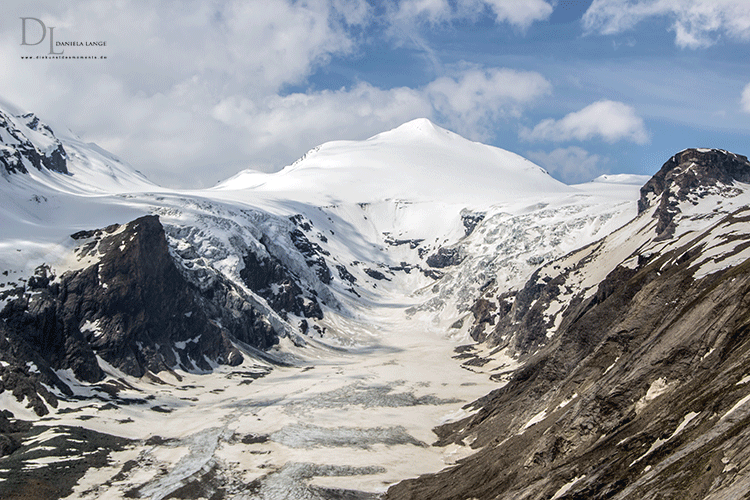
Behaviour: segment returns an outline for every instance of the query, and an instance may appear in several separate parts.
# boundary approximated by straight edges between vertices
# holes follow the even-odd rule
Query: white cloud
[[[566,148],[558,148],[548,153],[544,151],[530,151],[526,153],[527,157],[545,168],[555,177],[569,184],[578,183],[588,181],[604,173],[605,159],[596,154],[591,154],[587,151],[579,147],[574,146]]]
[[[695,49],[713,45],[719,36],[724,35],[734,39],[745,41],[750,40],[750,2],[746,0],[595,0],[582,18],[585,29],[592,31],[596,31],[602,34],[617,34],[633,29],[639,22],[652,17],[667,17],[672,21],[671,30],[675,32],[675,42],[679,47]]]
[[[9,20],[32,15],[55,27],[55,40],[105,40],[107,61],[27,61],[18,56],[26,50],[46,50],[19,46],[20,20],[0,28],[0,87],[6,99],[40,115],[46,121],[66,127],[122,157],[156,181],[170,185],[199,182],[208,186],[249,166],[271,170],[281,168],[317,144],[334,139],[362,139],[422,115],[476,139],[490,137],[493,124],[517,115],[536,99],[549,91],[550,83],[537,73],[463,66],[418,87],[381,88],[364,82],[336,90],[289,91],[334,58],[357,53],[366,42],[363,32],[383,21],[375,19],[373,4],[359,0],[283,0],[169,1],[147,4],[125,0],[109,2],[95,0],[39,1],[31,13],[20,3],[11,3],[4,12]],[[545,9],[534,8],[501,18],[521,27]],[[489,8],[489,3],[463,1],[455,8],[468,9],[474,4]],[[420,8],[429,9],[429,0],[425,0]]]
[[[490,130],[497,121],[520,113],[521,109],[549,91],[550,83],[537,73],[494,68],[486,69],[472,68],[451,77],[441,77],[420,88],[399,87],[390,89],[381,89],[363,81],[349,89],[291,94],[283,97],[275,95],[259,101],[236,95],[223,99],[210,109],[210,118],[203,125],[211,125],[212,120],[220,123],[233,133],[243,137],[242,147],[245,157],[253,157],[265,164],[267,169],[279,168],[279,158],[283,158],[289,163],[313,146],[331,139],[362,139],[399,125],[413,118],[428,117],[469,137],[477,139],[491,136]]]
[[[489,131],[492,125],[499,120],[508,117],[518,117],[523,107],[551,92],[551,84],[538,73],[495,68],[486,70],[474,68],[465,71],[454,77],[441,77],[427,85],[424,91],[439,116],[457,132],[475,139],[485,139],[490,136]]]
[[[552,14],[553,8],[548,2],[540,0],[526,0],[522,2],[515,0],[487,0],[486,3],[488,4],[495,15],[498,23],[504,21],[523,29],[527,28],[534,22],[546,19]],[[477,3],[475,2],[465,2],[468,3]]]
[[[424,20],[430,23],[435,24],[447,21],[451,13],[451,8],[447,0],[409,0],[407,1],[402,1],[395,10],[391,15],[395,22],[400,24],[412,23],[420,20]]]
[[[742,93],[741,100],[742,108],[745,112],[750,113],[750,84],[746,85]]]
[[[627,140],[640,144],[646,144],[649,139],[643,119],[637,115],[633,108],[623,103],[609,100],[603,100],[594,103],[578,111],[570,113],[560,120],[546,119],[536,125],[533,129],[523,128],[520,134],[521,138],[528,141],[545,140],[557,142],[575,140],[583,141],[598,137],[610,143],[622,140]]]
[[[554,8],[546,0],[525,0],[521,3],[517,0],[457,0],[451,4],[446,0],[403,0],[392,14],[394,22],[398,24],[410,24],[420,21],[426,21],[432,24],[444,23],[462,19],[475,19],[486,12],[492,14],[498,24],[505,22],[521,29],[527,29],[533,22],[547,19],[551,14]]]
[[[10,6],[16,12],[3,12],[9,19],[32,15],[55,27],[55,40],[103,40],[107,41],[106,54],[112,62],[102,65],[101,71],[121,80],[128,90],[154,94],[167,92],[176,84],[195,78],[208,82],[217,94],[227,91],[275,92],[285,85],[300,83],[333,56],[353,53],[358,42],[349,25],[369,22],[367,3],[347,0],[308,0],[292,2],[288,0],[230,0],[221,2],[173,1],[145,4],[135,1],[105,2],[89,0],[61,2],[31,9]],[[59,76],[63,79],[78,79],[82,69],[74,64],[42,64],[37,67],[23,66],[26,73],[49,69],[47,76]],[[4,35],[8,57],[28,48],[19,46],[21,28],[19,23],[8,23]]]

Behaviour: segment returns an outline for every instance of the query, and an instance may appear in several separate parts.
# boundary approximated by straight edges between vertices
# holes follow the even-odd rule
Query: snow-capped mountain
[[[337,141],[326,143],[313,149],[293,164],[274,174],[245,171],[219,185],[217,189],[251,189],[255,192],[278,193],[287,198],[324,205],[337,202],[368,203],[391,199],[413,202],[424,201],[438,201],[481,206],[511,199],[524,198],[531,194],[570,192],[570,188],[552,178],[541,168],[516,154],[469,140],[435,125],[427,119],[417,119],[363,141]]]
[[[395,288],[409,295],[418,290],[410,313],[429,316],[431,321],[449,326],[464,317],[479,288],[492,278],[510,284],[524,279],[537,265],[605,235],[634,216],[636,191],[648,178],[644,176],[606,176],[584,185],[568,186],[556,181],[544,170],[516,154],[465,139],[420,118],[363,141],[336,141],[318,146],[290,166],[275,174],[244,171],[211,190],[211,196],[233,201],[253,199],[253,203],[276,210],[299,210],[315,221],[315,213],[308,213],[303,205],[322,207],[325,213],[354,230],[332,253],[353,262],[370,264],[370,273],[352,270],[353,276],[399,282]],[[431,280],[402,282],[397,272],[419,269]],[[318,220],[326,234],[335,231],[324,217]],[[424,287],[434,279],[440,279],[438,287]]]
[[[655,462],[689,435],[695,442],[736,423],[744,408],[741,342],[730,343],[739,321],[728,305],[742,295],[747,167],[745,158],[716,150],[688,150],[675,156],[653,177],[609,175],[575,187],[561,184],[536,165],[510,152],[469,141],[421,118],[363,141],[326,142],[275,175],[245,171],[211,189],[180,191],[158,187],[105,150],[45,125],[35,116],[4,105],[0,108],[3,168],[0,183],[0,401],[0,425],[0,496],[48,498],[353,498],[552,497],[645,493],[652,478],[675,480],[684,469],[708,482],[706,473]],[[712,476],[717,493],[740,486],[743,461],[727,456],[725,483]],[[712,378],[716,399],[705,391],[682,407],[690,382]],[[392,484],[459,463],[455,471]],[[615,436],[649,449],[614,443]],[[439,425],[439,447],[431,428]]]

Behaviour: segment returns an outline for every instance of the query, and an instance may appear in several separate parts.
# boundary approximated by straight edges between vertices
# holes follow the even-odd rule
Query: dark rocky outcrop
[[[21,438],[24,432],[26,432],[31,428],[31,424],[25,421],[15,420],[13,414],[7,410],[0,410],[0,458],[12,453],[21,447]]]
[[[679,212],[678,202],[701,198],[709,194],[721,193],[726,195],[736,191],[732,186],[734,181],[746,183],[750,182],[750,164],[746,157],[718,149],[687,149],[673,156],[662,167],[641,189],[638,210],[640,214],[658,201],[659,205],[654,217],[658,218],[657,233],[661,239],[670,237],[674,231],[673,219]]]
[[[437,252],[427,257],[426,262],[430,267],[437,268],[443,268],[456,265],[462,262],[463,258],[458,248],[452,248],[442,247],[437,250]]]
[[[295,279],[278,260],[272,257],[258,257],[254,252],[249,252],[243,258],[244,268],[240,271],[240,275],[246,285],[252,290],[265,298],[273,309],[284,316],[289,313],[304,317],[322,319],[323,313],[320,305],[315,297],[311,299],[305,297],[303,291]]]
[[[79,427],[63,426],[52,427],[41,425],[32,426],[26,422],[16,421],[10,424],[14,428],[11,435],[21,443],[14,453],[0,458],[0,498],[11,500],[54,500],[67,497],[73,494],[73,489],[90,468],[101,468],[112,464],[110,452],[122,450],[133,443],[127,439]],[[53,433],[52,437],[40,440],[40,435],[49,431]],[[0,417],[0,440],[3,436],[2,415]],[[39,461],[39,465],[33,463]]]
[[[155,216],[147,216],[134,221],[123,228],[118,228],[99,240],[96,248],[103,256],[99,262],[77,273],[62,276],[60,298],[68,323],[81,325],[84,321],[97,325],[86,332],[86,340],[93,350],[104,359],[130,375],[141,376],[148,370],[154,372],[179,366],[189,369],[194,365],[202,369],[210,369],[204,356],[221,363],[229,363],[230,357],[235,358],[240,354],[234,352],[228,333],[217,325],[200,306],[197,291],[178,270],[168,250],[163,228]],[[183,347],[179,351],[187,358],[178,360],[174,350],[178,343]]]
[[[323,256],[330,254],[318,244],[310,241],[304,233],[299,229],[295,229],[289,234],[294,245],[301,254],[305,257],[307,265],[314,270],[318,278],[322,282],[329,285],[333,276]]]
[[[390,281],[390,279],[385,276],[382,272],[375,269],[369,268],[365,268],[364,271],[367,275],[376,280],[380,281],[384,280],[386,281]]]
[[[465,232],[465,236],[469,236],[474,230],[478,224],[482,222],[485,218],[486,214],[481,212],[476,213],[465,210],[461,212],[461,217],[462,223],[464,227]]]
[[[40,121],[38,117],[32,113],[27,113],[20,117],[29,129],[36,131],[53,141],[53,148],[50,148],[48,152],[42,155],[41,160],[42,165],[49,170],[67,174],[69,173],[67,169],[67,156],[62,144],[55,136],[51,128],[46,124]]]
[[[0,137],[0,162],[6,173],[28,173],[28,165],[40,170],[44,168],[48,170],[67,174],[66,153],[61,143],[54,135],[51,129],[32,114],[24,115],[18,118],[24,122],[28,128],[45,136],[52,145],[45,145],[44,150],[40,149],[21,129],[15,126],[10,116],[0,111],[0,127],[4,132]]]
[[[340,278],[345,281],[352,285],[357,281],[356,277],[350,273],[348,269],[344,265],[338,264],[336,267]]]
[[[388,233],[384,233],[384,242],[389,245],[399,247],[397,246],[408,245],[410,249],[415,249],[419,247],[425,239],[404,239],[394,238]]]
[[[496,287],[487,288],[471,309],[474,314],[475,322],[471,332],[472,338],[479,342],[485,342],[492,347],[504,348],[509,347],[516,356],[524,357],[537,349],[546,342],[548,333],[553,326],[553,318],[544,314],[552,302],[556,300],[566,288],[566,281],[572,276],[580,272],[586,265],[589,259],[584,259],[571,266],[559,270],[555,277],[541,276],[541,269],[536,270],[521,289],[497,294]],[[602,299],[609,282],[600,284],[601,291],[581,305],[583,299],[579,296],[573,297],[569,305],[563,313],[563,317],[575,314],[575,306],[583,308],[590,307]],[[590,249],[594,253],[601,243],[594,243],[578,251]],[[489,314],[490,309],[498,312]]]
[[[41,266],[25,286],[3,293],[8,302],[0,313],[0,357],[8,366],[0,368],[0,391],[10,390],[19,401],[26,397],[31,407],[40,415],[47,412],[46,404],[56,406],[56,398],[45,387],[56,387],[69,397],[71,389],[56,376],[55,370],[70,369],[78,380],[89,382],[101,381],[104,375],[95,356],[130,375],[137,376],[178,367],[188,370],[211,370],[209,362],[236,365],[242,361],[242,355],[232,343],[237,340],[262,350],[277,344],[279,335],[260,311],[243,298],[243,292],[226,279],[217,279],[205,289],[198,288],[177,268],[167,246],[164,230],[156,216],[145,216],[123,226],[113,225],[101,230],[79,232],[72,236],[80,244],[76,251],[81,259],[96,257],[93,264],[81,270],[68,272],[58,278],[52,275],[49,267]],[[290,307],[292,311],[302,310],[315,318],[322,314],[316,304],[294,302]],[[249,273],[259,285],[269,276]]]

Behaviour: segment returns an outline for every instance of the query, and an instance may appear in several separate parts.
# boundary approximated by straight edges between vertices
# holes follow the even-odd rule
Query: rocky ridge
[[[4,168],[3,174],[28,173],[28,168],[32,167],[38,170],[46,169],[51,171],[68,174],[65,149],[49,127],[38,119],[32,112],[16,117],[0,111],[0,129],[4,130],[0,137],[0,163]]]
[[[640,213],[646,210],[658,200],[658,209],[655,216],[659,220],[656,229],[659,238],[666,239],[674,234],[674,218],[679,212],[679,202],[690,201],[693,205],[710,194],[725,194],[730,196],[738,191],[733,182],[750,183],[750,165],[746,157],[722,150],[698,149],[688,149],[673,156],[663,166],[642,188],[638,208]]]

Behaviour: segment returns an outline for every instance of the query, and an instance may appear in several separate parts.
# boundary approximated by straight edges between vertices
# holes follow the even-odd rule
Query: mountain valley
[[[245,171],[207,190],[175,190],[157,186],[113,155],[72,135],[56,134],[33,115],[6,108],[0,111],[0,474],[1,498],[235,498],[240,499],[503,498],[741,498],[750,488],[750,360],[747,343],[750,241],[750,164],[745,157],[717,149],[690,149],[674,154],[653,177],[609,175],[573,187],[558,182],[541,168],[513,153],[467,140],[422,118],[365,140],[325,143],[276,174]]]

